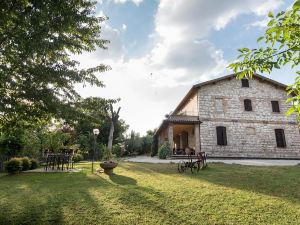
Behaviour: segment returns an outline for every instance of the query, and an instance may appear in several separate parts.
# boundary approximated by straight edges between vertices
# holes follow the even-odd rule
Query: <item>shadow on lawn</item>
[[[165,195],[151,188],[147,187],[138,186],[136,180],[130,177],[115,174],[109,177],[98,175],[100,176],[87,175],[83,173],[67,173],[51,174],[41,173],[39,174],[22,174],[14,176],[5,176],[0,178],[0,212],[5,212],[0,214],[0,224],[65,224],[66,222],[72,224],[93,224],[97,223],[114,224],[122,222],[122,218],[116,218],[115,214],[111,213],[111,210],[121,212],[124,207],[130,212],[127,219],[133,223],[147,219],[148,218],[144,216],[145,212],[150,212],[160,219],[167,217],[171,218],[180,223],[185,223],[176,214],[169,209],[164,208],[160,201],[167,201],[168,199]]]
[[[167,164],[165,165],[130,163],[123,166],[130,170],[137,170],[141,173],[152,174],[154,175],[159,174],[169,175],[173,177],[193,179],[192,180],[206,181],[214,184],[246,191],[287,199],[292,202],[300,203],[300,166],[280,167],[267,167],[245,166],[240,165],[216,164],[208,164],[207,168],[197,173],[191,174],[190,170],[182,174],[177,173],[177,164]]]
[[[132,210],[139,216],[140,221],[147,218],[143,215],[147,212],[150,212],[158,218],[172,218],[172,220],[176,221],[176,224],[183,224],[187,222],[179,217],[176,212],[166,208],[162,206],[161,201],[166,201],[171,200],[161,192],[157,191],[149,187],[144,187],[137,185],[137,181],[133,178],[117,174],[113,174],[108,177],[114,184],[120,188],[120,192],[118,197],[118,201],[123,205]],[[102,182],[106,183],[107,182],[100,174],[99,176]]]
[[[109,176],[110,180],[114,183],[120,185],[136,185],[137,183],[135,179],[128,177],[116,174],[113,174]]]
[[[5,212],[0,214],[0,224],[31,224],[66,224],[65,217],[69,217],[73,224],[85,224],[81,221],[86,220],[85,225],[96,221],[88,221],[90,215],[86,215],[86,210],[93,210],[100,215],[103,214],[103,219],[108,221],[111,219],[106,214],[106,209],[101,206],[89,192],[89,188],[106,188],[109,184],[100,182],[96,179],[90,179],[84,173],[70,174],[44,174],[23,174],[12,176],[5,176],[0,178],[0,212]]]

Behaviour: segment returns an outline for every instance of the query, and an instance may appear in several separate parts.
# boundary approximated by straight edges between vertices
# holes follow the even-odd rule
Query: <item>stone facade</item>
[[[296,115],[286,116],[285,112],[289,109],[290,105],[286,102],[287,97],[284,85],[264,79],[260,76],[254,76],[252,80],[249,80],[249,87],[242,87],[242,82],[233,76],[227,76],[223,79],[218,79],[213,82],[208,82],[194,86],[195,93],[187,99],[186,103],[176,110],[173,114],[188,115],[195,115],[195,110],[201,122],[199,135],[199,130],[194,130],[194,143],[200,143],[201,151],[206,151],[210,157],[242,157],[265,158],[300,158],[300,133]],[[226,127],[227,145],[218,145],[216,126]],[[275,129],[283,129],[286,142],[286,147],[277,147]],[[244,102],[245,99],[250,99],[252,104],[252,111],[245,111]],[[273,112],[271,101],[278,101],[280,112]]]
[[[225,157],[248,157],[271,158],[300,158],[300,135],[296,115],[287,117],[285,113],[291,105],[286,103],[286,92],[283,88],[272,84],[272,83],[255,78],[249,81],[249,87],[242,87],[241,81],[233,78],[219,81],[213,84],[205,85],[199,88],[198,93],[199,118],[202,123],[200,127],[202,150],[212,156]],[[216,126],[222,126],[226,127],[227,135],[227,145],[223,146],[217,145]],[[286,148],[278,148],[276,142],[275,133],[275,129],[284,129],[286,142]],[[273,113],[271,102],[275,100],[279,102],[280,113]],[[244,99],[250,99],[252,103],[252,111],[245,111],[244,106]],[[216,99],[222,99],[223,111],[216,107]]]

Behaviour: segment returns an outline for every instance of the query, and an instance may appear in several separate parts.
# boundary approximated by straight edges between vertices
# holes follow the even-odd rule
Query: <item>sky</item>
[[[103,63],[111,66],[112,70],[97,75],[104,83],[106,88],[100,88],[78,85],[76,88],[83,97],[94,96],[108,98],[121,98],[117,106],[121,106],[120,116],[130,126],[129,131],[133,130],[143,135],[148,130],[157,128],[166,115],[176,108],[180,101],[194,84],[230,74],[233,72],[227,69],[228,64],[236,59],[238,54],[237,49],[244,47],[253,48],[258,47],[257,38],[263,34],[268,20],[267,15],[269,11],[277,12],[288,9],[292,4],[294,0],[160,0],[98,0],[96,11],[96,16],[106,16],[110,18],[102,24],[102,39],[111,40],[107,50],[99,49],[91,53],[84,53],[75,57],[85,69]],[[295,77],[295,71],[286,66],[282,69],[274,71],[268,77],[285,84],[291,84]]]

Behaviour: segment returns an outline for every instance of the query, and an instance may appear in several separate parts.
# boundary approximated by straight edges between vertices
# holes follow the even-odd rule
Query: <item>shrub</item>
[[[75,162],[79,162],[83,160],[83,155],[78,153],[77,153],[73,156],[73,161]]]
[[[5,170],[9,173],[19,173],[22,169],[22,160],[19,158],[11,158],[10,160],[5,163]]]
[[[35,159],[30,159],[31,165],[30,169],[32,170],[38,168],[39,164],[39,162]]]
[[[117,157],[121,157],[122,155],[122,147],[119,145],[114,145],[113,148],[113,154],[117,155],[115,156]]]
[[[172,155],[172,151],[170,146],[168,142],[165,142],[158,150],[158,157],[161,159],[166,159],[166,157]]]
[[[29,158],[27,157],[22,157],[24,158],[20,158],[20,159],[22,163],[22,171],[25,171],[30,169],[31,167],[31,162]]]
[[[156,154],[157,156],[158,150],[158,141],[157,137],[153,137],[153,140],[151,146],[151,157],[155,156]]]

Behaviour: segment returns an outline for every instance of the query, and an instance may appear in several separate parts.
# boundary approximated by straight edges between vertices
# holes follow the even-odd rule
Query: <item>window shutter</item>
[[[217,144],[220,145],[227,145],[227,140],[226,127],[224,127],[220,126],[216,128],[217,134]]]
[[[241,80],[242,84],[242,87],[249,87],[249,80],[247,79],[243,79]]]
[[[276,139],[277,147],[281,147],[282,148],[286,147],[286,143],[284,131],[283,129],[275,129],[275,135]]]
[[[223,137],[223,145],[227,145],[227,140],[226,127],[222,127],[223,133],[222,131]]]
[[[275,112],[280,112],[279,106],[279,102],[277,101],[271,101],[272,107],[272,111]]]
[[[245,99],[244,101],[244,105],[245,111],[252,111],[252,107],[251,100],[249,99]]]

